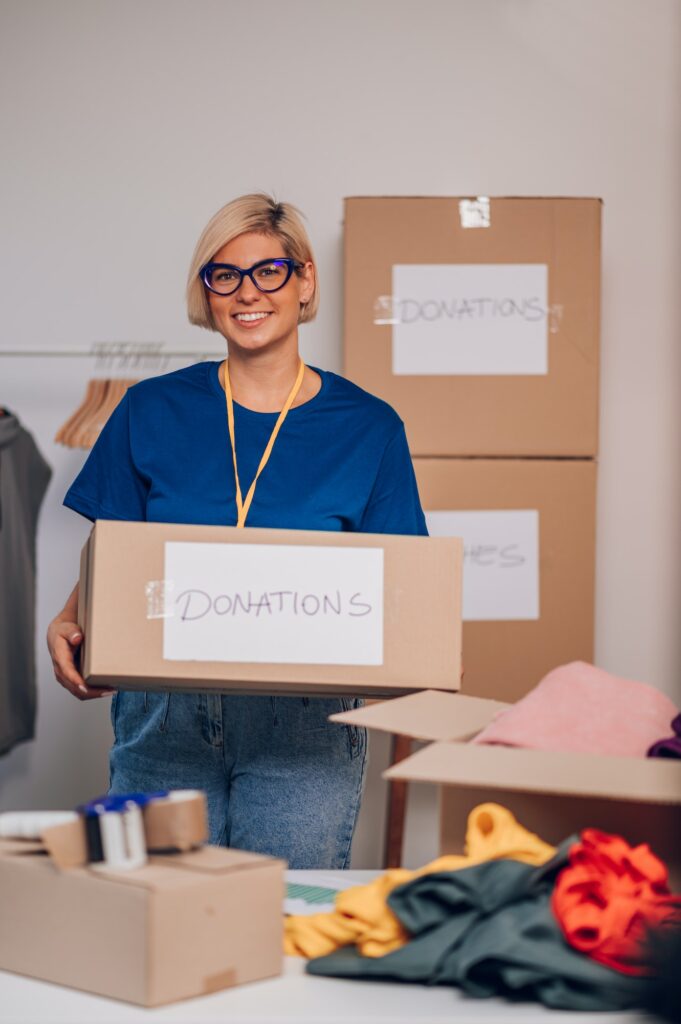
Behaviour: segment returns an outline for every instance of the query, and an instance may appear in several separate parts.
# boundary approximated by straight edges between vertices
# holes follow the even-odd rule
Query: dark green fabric
[[[361,957],[353,946],[308,962],[307,972],[317,975],[456,985],[474,997],[504,996],[515,999],[535,1000],[553,1008],[596,1011],[619,1010],[642,1006],[649,981],[620,974],[582,955],[567,944],[550,908],[550,898],[557,873],[566,865],[569,848],[576,840],[576,836],[562,843],[555,857],[541,868],[510,860],[491,861],[461,870],[422,876],[395,889],[387,902],[412,937],[409,944],[381,958]]]

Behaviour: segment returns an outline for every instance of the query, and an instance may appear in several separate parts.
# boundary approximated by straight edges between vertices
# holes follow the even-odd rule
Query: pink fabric
[[[552,670],[525,698],[501,713],[472,740],[477,744],[494,744],[542,750],[622,756],[645,757],[651,744],[670,731],[670,723],[677,713],[675,705],[665,694],[650,685],[621,678],[583,662],[574,662]]]

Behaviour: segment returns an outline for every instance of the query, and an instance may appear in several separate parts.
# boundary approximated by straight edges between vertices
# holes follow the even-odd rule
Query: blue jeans
[[[110,756],[110,792],[117,793],[172,788],[194,788],[206,791],[211,843],[268,854],[286,859],[291,868],[348,868],[351,846],[363,788],[367,755],[366,729],[327,722],[328,715],[357,706],[358,700],[343,698],[305,698],[121,691],[113,695],[112,718],[115,739]]]

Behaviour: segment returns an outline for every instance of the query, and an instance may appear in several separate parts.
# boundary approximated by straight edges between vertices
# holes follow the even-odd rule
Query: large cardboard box
[[[596,486],[596,462],[587,460],[489,459],[414,459],[421,500],[431,534],[457,534],[464,541],[463,597],[463,693],[513,702],[530,690],[551,668],[576,660],[593,662]]]
[[[619,834],[632,844],[647,843],[668,864],[673,883],[681,889],[681,762],[662,759],[571,754],[479,745],[467,742],[504,707],[498,703],[459,695],[424,692],[332,716],[332,720],[432,741],[383,773],[389,779],[440,785],[440,853],[463,853],[466,821],[471,810],[481,802],[494,801],[508,808],[523,825],[554,845],[588,826]]]
[[[345,279],[344,372],[351,380],[392,404],[406,423],[412,454],[420,456],[594,456],[598,447],[598,418],[601,201],[588,198],[522,198],[354,197],[345,200]]]
[[[87,683],[124,689],[207,690],[268,693],[383,696],[426,688],[457,690],[460,684],[461,638],[461,542],[457,539],[103,521],[97,521],[82,554],[79,618],[85,637],[82,671]]]
[[[152,857],[146,867],[126,872],[95,871],[84,867],[61,871],[37,844],[25,841],[1,840],[0,845],[0,902],[5,925],[0,931],[0,968],[142,1005],[157,1006],[282,973],[282,914],[285,863],[259,855],[209,846],[190,853]]]

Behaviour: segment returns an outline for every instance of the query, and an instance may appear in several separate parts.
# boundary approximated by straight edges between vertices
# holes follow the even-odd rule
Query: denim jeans
[[[194,788],[206,791],[211,843],[283,857],[292,868],[348,868],[351,845],[362,793],[367,757],[366,729],[327,722],[328,715],[358,706],[356,699],[303,698],[119,691],[112,698],[114,741],[110,756],[110,792],[117,793],[173,788]]]

